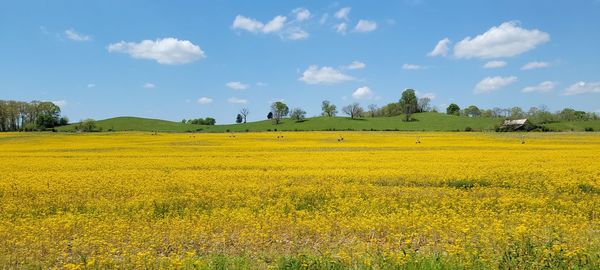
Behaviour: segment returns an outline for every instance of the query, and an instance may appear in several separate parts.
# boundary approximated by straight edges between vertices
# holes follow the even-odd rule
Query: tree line
[[[596,113],[580,111],[568,108],[555,112],[550,112],[546,106],[532,107],[526,111],[517,106],[510,108],[503,108],[481,109],[475,105],[471,105],[465,108],[461,108],[456,103],[452,103],[446,109],[446,114],[458,116],[515,119],[528,118],[533,122],[541,124],[563,121],[596,120],[600,119],[600,116]],[[418,98],[414,89],[407,89],[402,92],[399,102],[393,102],[380,107],[374,104],[368,105],[366,110],[358,103],[352,103],[341,108],[341,112],[353,119],[367,117],[382,117],[403,116],[403,121],[414,121],[413,114],[423,112],[439,112],[437,108],[431,105],[431,99],[427,97]],[[282,119],[288,116],[292,120],[299,122],[304,121],[306,117],[306,111],[300,108],[294,108],[290,110],[286,103],[279,101],[272,103],[269,111],[267,115],[267,119],[272,120],[274,125],[281,123]],[[329,117],[333,117],[337,116],[339,112],[336,105],[325,99],[321,104],[321,116]],[[238,114],[236,118],[236,123],[246,123],[246,118],[249,113],[248,108],[243,108]]]
[[[9,100],[0,100],[0,131],[30,131],[50,129],[59,126],[66,125],[69,123],[69,119],[65,116],[61,116],[61,111],[60,107],[53,103],[48,101],[34,101],[28,102]]]

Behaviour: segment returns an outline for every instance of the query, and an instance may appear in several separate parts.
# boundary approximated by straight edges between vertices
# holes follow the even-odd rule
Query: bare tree
[[[364,110],[358,103],[354,103],[347,106],[343,107],[342,111],[353,119],[360,117],[362,117]]]
[[[422,97],[424,98],[419,98],[417,102],[418,106],[418,111],[421,112],[427,112],[431,110],[431,104],[430,106],[431,100],[431,99],[427,97]]]
[[[369,113],[371,117],[375,117],[376,113],[377,113],[378,107],[376,104],[372,104],[368,105],[368,107]]]
[[[247,118],[247,114],[248,116],[250,112],[248,108],[245,107],[240,110],[239,114],[241,114],[243,118],[243,123],[246,123]]]

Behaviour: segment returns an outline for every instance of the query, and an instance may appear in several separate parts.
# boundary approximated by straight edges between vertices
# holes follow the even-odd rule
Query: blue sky
[[[518,106],[525,107],[545,105],[552,111],[568,107],[589,111],[600,111],[600,0],[565,1],[430,1],[426,0],[368,1],[23,1],[0,2],[0,52],[0,99],[57,101],[61,106],[64,114],[76,121],[88,117],[96,119],[128,115],[174,120],[212,116],[220,123],[233,123],[240,107],[250,108],[249,120],[264,120],[272,101],[282,100],[292,107],[302,107],[311,116],[320,114],[320,101],[327,99],[340,107],[353,102],[382,105],[398,100],[403,89],[414,88],[420,96],[431,96],[434,105],[443,110],[452,101],[463,107],[474,104],[482,108]]]

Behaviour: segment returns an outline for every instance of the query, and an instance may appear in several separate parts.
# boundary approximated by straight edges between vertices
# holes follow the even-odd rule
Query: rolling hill
[[[453,116],[440,113],[420,113],[414,114],[415,122],[404,122],[402,116],[392,117],[384,117],[353,119],[346,117],[317,117],[309,118],[302,122],[296,122],[290,119],[284,119],[279,125],[275,125],[269,120],[258,121],[241,124],[214,125],[213,126],[188,124],[163,120],[132,117],[119,117],[96,121],[97,126],[102,128],[102,131],[148,131],[171,132],[235,132],[258,131],[312,131],[347,130],[364,131],[368,130],[383,131],[389,130],[408,131],[463,131],[470,127],[473,131],[494,130],[495,126],[500,124],[502,120],[497,118],[473,118],[461,116]],[[573,122],[562,122],[545,125],[553,131],[582,131],[586,128],[591,127],[596,131],[600,130],[600,121],[577,121]],[[76,123],[58,128],[59,131],[75,131]]]

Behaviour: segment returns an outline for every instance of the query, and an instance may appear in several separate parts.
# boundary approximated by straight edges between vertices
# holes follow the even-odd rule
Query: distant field
[[[413,132],[341,132],[312,132],[209,134],[127,132],[75,134],[65,133],[0,133],[0,265],[8,269],[600,269],[600,192],[600,133],[529,133],[523,145],[520,134],[494,133],[419,132],[420,144]]]
[[[473,131],[491,131],[503,121],[497,118],[473,118],[461,116],[454,116],[438,113],[418,113],[413,116],[418,121],[404,122],[402,116],[353,119],[346,117],[314,117],[300,123],[289,119],[284,119],[282,123],[275,125],[270,120],[266,120],[241,124],[232,124],[211,126],[187,124],[163,120],[132,117],[120,117],[97,121],[97,126],[101,127],[103,131],[149,131],[172,132],[234,132],[279,131],[330,131],[334,130],[371,131],[465,131],[468,127]],[[554,131],[583,131],[590,126],[595,131],[600,131],[600,120],[594,121],[562,122],[545,125]],[[58,131],[74,131],[76,124],[58,127]]]

